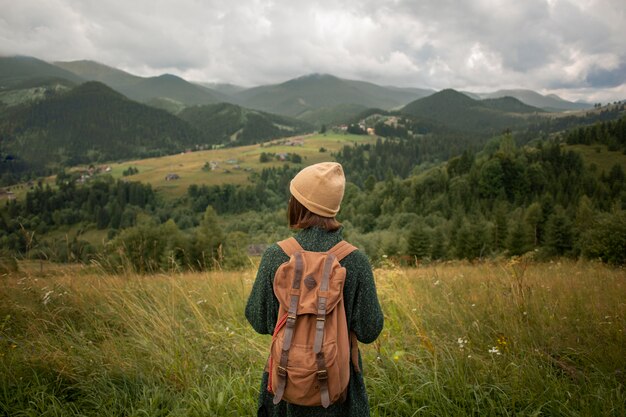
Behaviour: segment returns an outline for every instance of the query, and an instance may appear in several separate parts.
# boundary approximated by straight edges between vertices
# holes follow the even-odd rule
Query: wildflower
[[[414,308],[410,311],[415,312],[418,310],[415,308]]]
[[[440,280],[436,280],[438,281],[435,281],[433,285],[438,286],[440,284]]]
[[[472,305],[471,303],[471,307],[475,307],[477,305],[473,303]]]
[[[501,355],[501,353],[498,348],[499,347],[494,346],[487,351],[492,354]]]
[[[195,303],[198,305],[200,305],[205,303],[208,301],[205,299],[200,299],[202,300],[199,300]]]
[[[466,346],[468,342],[467,338],[458,338],[457,341],[460,350],[463,350],[465,346]]]
[[[499,347],[505,349],[507,346],[508,342],[505,336],[504,335],[500,335],[497,339],[496,342],[498,346]]]

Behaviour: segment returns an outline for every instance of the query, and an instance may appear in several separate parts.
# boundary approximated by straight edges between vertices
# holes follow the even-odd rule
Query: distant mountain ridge
[[[189,105],[198,105],[222,102],[232,100],[227,95],[196,84],[191,83],[175,75],[165,74],[154,77],[141,77],[92,61],[54,62],[57,66],[73,73],[78,76],[91,81],[98,81],[103,83],[131,99],[142,102],[147,102],[154,99],[165,98],[173,100]]]
[[[6,57],[0,56],[0,90],[14,88],[19,85],[26,82],[31,85],[36,84],[32,81],[44,82],[51,79],[63,79],[75,84],[83,83],[85,79],[71,72],[36,58],[24,56],[20,56]]]
[[[306,112],[323,108],[349,104],[387,109],[402,106],[418,98],[431,94],[434,91],[383,87],[363,81],[345,80],[329,74],[311,74],[273,85],[256,87],[245,90],[236,95],[244,106],[293,117],[298,117]]]
[[[540,109],[531,107],[512,97],[484,100],[476,100],[463,93],[450,89],[446,89],[427,97],[414,101],[401,109],[401,113],[408,115],[417,120],[429,121],[459,131],[466,131],[478,133],[497,133],[504,129],[514,128],[525,123],[524,114],[544,112]]]
[[[175,75],[165,74],[155,77],[140,77],[106,65],[87,60],[49,63],[31,57],[15,56],[11,57],[0,57],[0,88],[14,87],[21,82],[45,83],[45,79],[64,79],[76,84],[89,80],[100,81],[130,98],[138,101],[159,103],[159,100],[171,100],[185,106],[211,104],[226,102],[267,112],[294,117],[304,117],[309,121],[318,113],[327,115],[332,107],[350,105],[389,110],[400,108],[417,99],[432,95],[436,90],[406,87],[382,86],[363,81],[349,80],[326,74],[311,74],[299,77],[277,84],[248,88],[226,83],[189,82]],[[480,99],[513,97],[528,105],[551,111],[579,110],[591,108],[591,104],[570,102],[552,94],[544,96],[532,90],[511,89],[485,93],[463,92],[471,97]]]
[[[500,90],[489,93],[471,93],[483,99],[491,99],[507,97],[513,97],[528,105],[551,111],[580,110],[591,108],[592,104],[571,102],[563,99],[554,94],[542,95],[534,91],[525,89],[510,89],[506,90]]]

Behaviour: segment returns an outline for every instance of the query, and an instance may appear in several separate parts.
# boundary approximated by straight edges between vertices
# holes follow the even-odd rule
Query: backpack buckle
[[[322,369],[324,370],[318,370],[317,373],[318,380],[327,380],[328,378],[328,373],[326,369]]]
[[[279,376],[284,377],[287,375],[287,371],[286,368],[282,367],[283,366],[278,366],[277,368],[277,372]]]

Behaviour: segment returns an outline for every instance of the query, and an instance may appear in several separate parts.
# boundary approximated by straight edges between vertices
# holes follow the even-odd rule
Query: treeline
[[[569,144],[583,144],[588,145],[599,144],[606,145],[609,151],[616,151],[620,150],[626,153],[626,117],[621,118],[613,121],[599,122],[591,126],[579,127],[568,132],[565,136],[565,141]]]
[[[450,160],[447,164],[404,179],[400,178],[409,165],[404,165],[406,148],[396,145],[401,142],[372,146],[367,153],[356,150],[341,155],[346,171],[355,170],[358,182],[371,171],[361,186],[353,186],[347,191],[341,214],[358,233],[355,238],[373,256],[397,256],[408,260],[423,259],[477,258],[498,255],[517,255],[538,249],[538,256],[575,256],[585,255],[616,263],[626,263],[626,215],[623,208],[626,204],[626,181],[621,165],[615,165],[607,172],[598,172],[586,167],[578,153],[563,150],[558,143],[539,143],[535,146],[518,148],[510,134],[500,139],[498,148],[477,156],[468,151]],[[393,148],[399,152],[393,161]],[[386,177],[381,182],[375,175]]]
[[[75,261],[87,262],[96,261],[110,269],[131,268],[137,271],[153,271],[166,268],[195,269],[200,270],[221,267],[229,268],[243,266],[246,261],[247,244],[273,241],[284,235],[287,230],[283,215],[278,218],[273,214],[284,207],[287,197],[288,183],[301,167],[285,165],[280,168],[267,168],[251,177],[252,186],[190,186],[186,195],[176,200],[166,201],[159,199],[149,185],[121,180],[114,181],[110,176],[103,176],[82,186],[77,184],[77,175],[60,172],[57,177],[57,186],[53,188],[40,182],[26,193],[24,200],[7,202],[0,215],[0,247],[16,256],[45,259],[62,262]],[[82,235],[94,229],[107,231],[106,238],[100,245],[91,243]],[[242,217],[234,221],[232,227],[224,227],[224,220],[238,215]]]
[[[338,155],[345,169],[348,182],[339,218],[345,225],[345,237],[364,250],[375,261],[390,257],[411,265],[417,261],[513,256],[531,252],[538,258],[557,256],[587,257],[617,264],[626,264],[626,178],[620,164],[602,169],[584,164],[580,154],[565,149],[556,140],[518,148],[511,134],[488,143],[481,153],[467,151],[443,164],[415,172],[415,164],[411,164],[410,141],[382,140],[368,148],[361,146],[346,148]],[[117,181],[104,177],[81,186],[69,175],[60,173],[55,189],[38,183],[23,200],[10,202],[3,208],[0,223],[0,245],[15,255],[63,261],[97,261],[111,270],[130,268],[134,270],[233,268],[246,264],[249,247],[272,243],[288,234],[285,216],[289,182],[302,166],[287,164],[279,168],[268,168],[250,175],[248,185],[190,186],[186,195],[174,200],[161,200],[149,186],[134,182]],[[107,231],[101,244],[89,243],[82,233],[100,229]]]
[[[113,181],[110,177],[106,177],[87,186],[78,186],[72,177],[61,172],[57,178],[57,187],[53,188],[40,182],[31,191],[27,192],[24,200],[20,202],[14,200],[7,203],[0,219],[0,247],[19,253],[25,254],[38,244],[40,238],[62,227],[75,225],[94,226],[98,229],[109,229],[113,231],[136,225],[138,215],[144,210],[151,210],[156,201],[154,192],[150,186],[137,182]],[[84,260],[96,250],[85,243],[80,244],[79,253],[75,253],[73,257]],[[58,260],[64,260],[71,256],[67,253],[60,254],[54,252],[57,248],[47,248],[42,252],[46,257]]]
[[[188,206],[195,212],[202,212],[207,206],[211,206],[220,214],[236,214],[248,212],[255,212],[269,210],[275,210],[285,205],[289,196],[288,187],[291,180],[302,167],[286,164],[281,167],[264,168],[260,173],[252,173],[249,178],[250,185],[236,186],[232,184],[209,186],[190,185],[187,192]]]

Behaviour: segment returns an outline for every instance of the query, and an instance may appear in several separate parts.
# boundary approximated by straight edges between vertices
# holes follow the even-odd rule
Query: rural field
[[[130,167],[138,168],[139,173],[126,178],[150,184],[166,197],[178,197],[185,194],[191,184],[204,185],[245,184],[252,172],[260,173],[263,168],[279,167],[286,163],[274,158],[270,162],[260,163],[260,153],[283,154],[295,153],[302,157],[303,162],[307,165],[334,159],[330,153],[338,151],[344,146],[359,143],[376,142],[373,136],[352,135],[340,133],[329,133],[298,136],[274,140],[266,143],[185,153],[157,158],[150,158],[111,164],[111,175],[116,178],[122,178],[123,172]],[[203,169],[206,164],[213,162],[217,163],[214,169]],[[175,174],[180,177],[175,180],[166,180],[167,174]],[[323,148],[326,152],[319,152]]]
[[[390,262],[374,272],[385,317],[385,328],[376,343],[360,346],[373,416],[444,416],[483,415],[514,416],[626,416],[626,271],[591,262],[559,261],[541,264],[517,258],[499,262],[477,263],[453,262],[401,269]],[[0,414],[10,416],[253,416],[270,338],[255,334],[242,314],[255,274],[254,265],[241,272],[173,273],[144,276],[131,274],[107,275],[96,266],[44,268],[43,273],[37,264],[23,264],[20,274],[0,277]]]
[[[278,139],[261,144],[196,151],[160,157],[96,164],[100,167],[111,167],[110,172],[100,174],[108,174],[117,179],[126,178],[131,181],[138,181],[149,184],[166,199],[176,198],[185,194],[191,184],[201,185],[246,184],[250,175],[254,172],[259,173],[265,168],[280,167],[289,162],[281,161],[274,155],[296,153],[301,157],[304,164],[308,165],[324,161],[334,160],[332,154],[340,150],[346,145],[372,143],[376,142],[377,137],[329,132],[324,134],[312,134]],[[23,200],[27,192],[32,189],[32,184],[21,183],[9,188],[18,200]],[[42,183],[55,187],[56,176],[41,178]],[[269,162],[260,163],[261,153],[274,154]],[[123,172],[131,167],[136,168],[138,173],[124,178]],[[89,166],[77,166],[68,170],[82,172],[87,170]],[[179,177],[175,180],[166,180],[167,174],[175,174]],[[211,161],[217,163],[214,169],[209,169]],[[7,197],[0,195],[0,202],[4,202]]]

